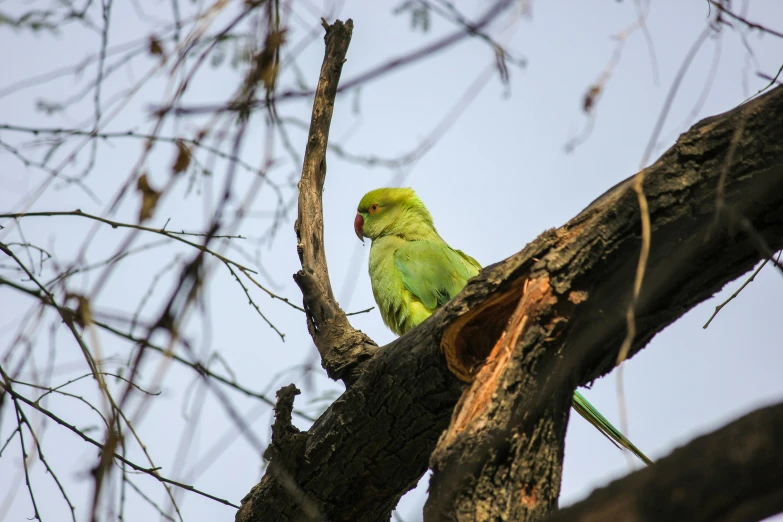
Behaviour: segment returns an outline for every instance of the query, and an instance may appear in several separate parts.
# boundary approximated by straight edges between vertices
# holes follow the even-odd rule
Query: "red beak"
[[[363,232],[364,220],[361,214],[357,213],[354,222],[354,229],[358,238],[364,242],[364,236]]]

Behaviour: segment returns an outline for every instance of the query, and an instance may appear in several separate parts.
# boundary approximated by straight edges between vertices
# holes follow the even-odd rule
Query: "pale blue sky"
[[[613,56],[617,35],[637,20],[635,2],[561,1],[533,2],[528,16],[513,8],[489,32],[528,64],[524,69],[511,66],[509,88],[494,74],[448,132],[418,161],[401,172],[357,166],[330,155],[324,199],[327,253],[334,290],[348,312],[374,305],[366,269],[369,246],[358,242],[351,227],[357,203],[367,190],[390,184],[400,174],[426,203],[443,238],[487,265],[513,254],[546,229],[562,225],[613,184],[635,172],[675,74],[687,52],[710,19],[705,0],[653,2],[646,20],[658,70],[656,86],[649,45],[641,31],[633,32],[595,110],[595,127],[587,140],[568,155],[564,148],[587,124],[581,109],[583,95]],[[701,327],[715,307],[742,283],[738,280],[656,337],[646,349],[626,364],[625,381],[631,439],[653,459],[760,406],[783,400],[780,308],[783,285],[780,274],[767,267],[704,331]],[[470,38],[448,50],[365,85],[358,96],[339,96],[331,136],[352,153],[392,157],[408,152],[428,136],[494,58],[490,46]],[[265,314],[286,334],[285,343],[261,320],[224,267],[213,265],[202,313],[192,314],[186,330],[198,353],[219,353],[242,383],[255,390],[274,390],[293,381],[306,392],[295,404],[314,412],[313,397],[337,395],[343,387],[328,380],[319,366],[305,379],[297,370],[278,377],[279,372],[316,359],[301,313],[250,289]],[[211,393],[192,389],[192,372],[172,364],[166,370],[162,396],[153,400],[137,425],[163,475],[180,477],[201,489],[238,503],[260,476],[260,456],[236,431]],[[725,26],[705,43],[687,74],[664,127],[653,160],[697,119],[728,110],[764,85],[755,69],[774,76],[783,58],[783,40],[750,32],[746,37],[755,54],[748,67],[746,49],[738,35]],[[355,20],[355,29],[343,75],[344,81],[454,29],[435,15],[430,33],[410,30],[410,17],[389,15],[398,2],[344,1],[332,15]],[[56,35],[19,33],[0,25],[0,46],[14,51],[0,54],[0,86],[81,60],[98,49],[99,35],[73,26]],[[561,503],[570,504],[629,470],[625,456],[577,416],[569,425]],[[77,188],[56,182],[30,206],[30,210],[81,210],[101,214],[140,154],[140,141],[120,140],[100,146],[94,171],[85,181],[101,200],[97,204]],[[72,261],[89,235],[88,260],[106,259],[127,234],[76,219],[28,218],[21,228],[28,240],[54,250],[62,262]],[[62,115],[47,117],[34,109],[38,97],[67,98],[96,73],[92,65],[81,78],[72,76],[0,97],[0,124],[72,127],[91,121],[91,96]],[[156,273],[178,252],[190,256],[188,249],[168,247],[149,251],[120,266],[95,303],[97,309],[132,313]],[[47,458],[66,483],[82,520],[92,492],[85,474],[95,463],[95,451],[51,423],[42,438]],[[186,196],[187,183],[180,183],[164,201],[150,225],[161,226],[170,218],[169,229],[199,230],[207,221],[225,172],[225,162],[215,163],[213,178]],[[266,275],[260,278],[297,304],[301,297],[290,276],[297,268],[292,210],[286,215],[273,244],[258,251]],[[45,178],[0,149],[0,210],[17,208]],[[57,384],[79,374],[79,349],[51,315],[38,328],[32,315],[40,366],[49,358],[49,327],[56,325],[56,363],[65,367],[54,379]],[[151,131],[148,108],[165,100],[166,76],[149,81],[105,129]],[[33,514],[24,485],[14,489],[21,475],[18,443],[13,443],[0,460],[0,492],[16,491],[5,519],[20,520]],[[240,74],[225,67],[197,75],[186,98],[188,104],[222,102],[234,91]],[[0,286],[0,345],[4,354],[34,302]],[[147,36],[149,26],[128,2],[114,2],[110,46]],[[250,252],[271,221],[261,213],[275,208],[273,192],[265,187],[251,208],[255,213],[239,227]],[[175,466],[181,434],[195,432],[185,471],[202,460],[225,435],[236,440],[209,468],[191,475]],[[190,494],[179,496],[186,520],[231,520],[234,510]],[[60,520],[65,506],[39,462],[32,468],[46,520]],[[583,392],[610,420],[619,420],[614,373]],[[151,65],[140,59],[107,80],[104,100],[139,82]],[[783,6],[774,0],[750,0],[747,17],[783,31]],[[264,120],[254,116],[241,156],[255,167],[264,159]],[[237,395],[230,395],[241,412],[261,411],[248,419],[263,442],[269,439],[270,409]],[[299,57],[298,68],[308,85],[315,85],[323,53],[320,35]],[[311,9],[296,1],[288,39],[294,44],[308,32],[301,21],[317,26],[320,2]],[[156,186],[164,184],[174,155],[170,146],[158,146],[145,167]],[[351,322],[382,345],[394,338],[375,311],[353,317]],[[78,426],[95,422],[83,405],[53,397],[48,405]],[[427,479],[399,505],[406,522],[420,520]],[[298,171],[277,141],[274,154],[280,165],[269,174],[278,182],[295,179]],[[720,51],[715,79],[697,117],[689,116],[704,87],[718,46]],[[101,352],[127,358],[128,346],[99,331]],[[170,271],[142,315],[153,318],[172,283]],[[310,99],[281,105],[281,115],[309,119]],[[184,118],[162,132],[192,135],[205,121]],[[156,514],[135,496],[126,520],[145,520]],[[170,20],[168,2],[143,2],[148,16]],[[138,205],[136,195],[126,198],[115,218],[133,221]],[[71,291],[90,293],[98,277],[94,274],[73,278]],[[156,500],[163,501],[162,488],[145,476],[132,479]],[[18,146],[32,137],[0,130],[0,141]],[[182,417],[182,402],[203,405],[200,419]],[[3,442],[15,425],[7,407],[0,428]],[[305,132],[291,129],[291,138],[298,155],[304,150]],[[235,195],[242,197],[253,178],[241,170]],[[485,3],[466,1],[456,4],[473,17]],[[152,357],[145,369],[145,382],[150,383],[161,362]],[[73,385],[73,393],[93,394],[92,383]],[[3,241],[18,241],[16,230],[0,232]],[[90,157],[85,149],[78,155],[80,166]],[[159,239],[142,235],[135,245]],[[5,1],[0,12],[19,8]]]

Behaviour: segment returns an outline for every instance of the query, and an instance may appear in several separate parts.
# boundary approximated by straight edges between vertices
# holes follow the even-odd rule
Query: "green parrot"
[[[365,237],[372,239],[369,263],[369,271],[373,294],[384,322],[395,334],[402,335],[414,328],[462,290],[470,278],[478,274],[482,267],[477,261],[462,251],[453,249],[440,237],[434,226],[432,216],[411,188],[380,188],[367,193],[360,201],[354,223],[355,233],[363,241]],[[578,392],[574,391],[573,408],[615,444],[626,448],[647,464],[653,463]]]

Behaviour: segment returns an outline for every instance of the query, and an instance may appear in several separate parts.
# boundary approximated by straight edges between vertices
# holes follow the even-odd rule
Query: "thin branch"
[[[627,357],[636,335],[636,312],[648,262],[651,244],[651,228],[649,211],[647,199],[643,187],[647,171],[645,167],[657,142],[668,114],[684,77],[699,50],[712,30],[710,26],[706,26],[686,55],[670,87],[665,101],[643,154],[640,163],[640,170],[634,178],[633,189],[636,194],[641,220],[642,241],[634,279],[632,297],[626,311],[626,334],[616,358],[616,365],[620,366],[616,378],[616,385],[620,418],[621,431],[628,435],[629,430],[628,423],[627,407],[625,401],[623,373],[623,369],[620,365]]]
[[[730,17],[746,25],[750,28],[759,30],[765,33],[767,33],[783,39],[783,33],[769,28],[754,22],[749,21],[745,18],[734,13],[728,9],[720,2],[713,0],[708,0],[708,2]]]
[[[100,363],[94,359],[88,347],[74,325],[75,321],[80,321],[86,325],[92,322],[91,314],[83,309],[79,314],[82,304],[75,315],[68,315],[63,307],[57,305],[53,294],[46,289],[7,247],[0,243],[0,250],[12,257],[47,297],[48,302],[56,308],[63,320],[71,331],[80,347],[87,361],[91,371],[107,404],[115,414],[113,418],[121,417],[135,438],[151,465],[155,469],[152,459],[145,446],[121,408],[135,384],[128,380],[126,390],[118,406],[111,394],[100,370]],[[96,520],[99,495],[103,482],[104,472],[108,467],[110,460],[109,454],[115,454],[114,449],[120,430],[114,431],[109,428],[107,438],[107,446],[100,458],[101,463],[94,474],[96,485],[94,492],[91,519]],[[163,481],[163,486],[181,517],[169,487]],[[10,380],[0,367],[0,371],[6,382],[6,386],[10,388]],[[138,356],[135,364],[130,373],[135,374],[141,356]],[[167,312],[171,305],[167,308]]]
[[[217,380],[229,387],[247,396],[260,400],[270,406],[274,406],[275,402],[267,397],[262,393],[256,392],[240,384],[233,379],[216,373],[200,362],[192,362],[141,337],[123,331],[105,322],[95,320],[93,324],[108,332],[133,342],[144,346],[154,351],[190,368],[197,373]],[[0,285],[6,285],[25,293],[49,306],[55,306],[50,303],[37,291],[25,287],[0,276]],[[298,410],[294,410],[294,414],[307,421],[313,422],[317,419],[312,416]],[[76,311],[64,307],[70,314]]]
[[[131,130],[115,132],[103,132],[82,130],[71,128],[42,128],[8,124],[0,124],[0,130],[5,130],[26,133],[35,135],[46,134],[56,137],[63,136],[67,137],[74,136],[80,136],[107,140],[127,138],[175,144],[181,143],[196,148],[201,149],[223,159],[235,162],[244,169],[255,174],[265,176],[265,181],[271,185],[278,186],[267,178],[262,170],[249,164],[241,158],[204,143],[201,139],[170,136],[162,136],[136,132]]]
[[[212,239],[217,238],[241,238],[242,236],[231,235],[225,236],[188,232],[183,231],[179,232],[171,231],[164,228],[154,228],[136,224],[117,221],[90,214],[77,209],[73,211],[55,211],[22,213],[0,214],[0,218],[8,218],[19,219],[25,217],[39,217],[70,216],[83,217],[103,223],[115,228],[126,228],[158,234],[182,243],[215,257],[228,266],[233,265],[252,281],[256,286],[272,298],[280,301],[297,310],[304,311],[301,307],[296,306],[286,298],[276,294],[256,281],[250,274],[258,275],[258,272],[226,257],[219,253],[203,245],[185,239],[182,235],[205,237]]]
[[[52,412],[42,407],[37,403],[28,399],[14,390],[8,383],[8,377],[0,367],[0,372],[7,381],[3,383],[0,383],[0,387],[13,398],[18,400],[30,406],[58,424],[66,428],[78,436],[83,440],[101,450],[105,451],[104,445],[86,435],[79,429],[63,420]],[[113,458],[129,466],[136,471],[146,474],[165,484],[169,484],[192,492],[228,506],[239,508],[239,506],[227,500],[220,498],[197,489],[193,486],[172,480],[162,476],[158,472],[159,468],[146,468],[136,464],[114,451]]]
[[[9,435],[2,447],[0,447],[0,457],[2,457],[2,454],[13,439],[16,433],[20,430],[20,426],[18,424],[14,429]]]
[[[190,241],[180,236],[183,235],[203,235],[189,232],[174,232],[161,228],[154,228],[136,224],[128,223],[112,220],[84,212],[79,209],[72,211],[55,211],[0,214],[0,218],[9,218],[18,219],[26,217],[42,217],[71,216],[82,217],[97,221],[108,225],[114,228],[127,228],[159,234],[169,238],[180,242],[214,256],[224,262],[232,264],[241,270],[256,273],[256,272],[240,264],[228,259],[217,253],[199,244]],[[213,238],[217,236],[206,234],[208,236]]]
[[[77,308],[77,314],[69,315],[67,309],[57,303],[53,293],[48,290],[26,267],[16,255],[2,243],[0,243],[0,250],[14,260],[26,274],[31,281],[36,284],[40,290],[46,297],[45,301],[56,309],[63,321],[71,332],[80,348],[85,359],[102,393],[107,400],[112,403],[110,394],[101,374],[99,366],[75,325],[75,321],[79,316]]]
[[[337,89],[339,93],[362,85],[403,67],[429,57],[452,46],[484,29],[512,4],[512,0],[497,0],[472,26],[471,32],[462,28],[432,43],[405,55],[394,58],[348,80]],[[247,104],[208,105],[185,107],[181,106],[173,108],[173,105],[153,108],[156,113],[166,113],[172,110],[176,115],[193,115],[231,111],[245,111],[262,106],[269,102],[279,103],[284,100],[290,100],[308,98],[314,95],[317,97],[318,89],[314,91],[284,91],[269,100],[262,101],[257,100]]]
[[[154,501],[145,494],[144,494],[142,490],[132,482],[129,478],[125,478],[125,482],[140,496],[149,504],[163,517],[174,522],[175,518],[169,515]]]
[[[285,334],[283,333],[266,317],[252,298],[247,287],[246,287],[237,274],[227,262],[226,266],[231,274],[233,276],[244,292],[250,305],[254,308],[260,317],[275,331],[282,341],[285,341]]]
[[[29,421],[20,408],[19,408],[18,412],[31,435],[36,446],[38,456],[49,474],[55,482],[63,498],[67,504],[70,510],[72,521],[76,522],[75,507],[71,501],[57,475],[47,461],[43,453],[40,442],[34,431]],[[21,428],[20,430],[20,438],[21,436]]]
[[[354,312],[346,313],[346,316],[352,316],[370,312],[371,311],[375,308],[374,306],[366,309]]]
[[[703,330],[707,328],[716,316],[727,304],[738,296],[742,290],[752,282],[761,270],[766,265],[770,258],[768,258],[763,260],[763,261],[746,281],[727,299],[715,307],[715,309],[710,317],[703,326]],[[778,253],[777,261],[779,262],[782,251]]]
[[[45,391],[36,401],[39,401],[48,395],[54,393],[63,393],[61,389],[83,379],[92,376],[92,373],[88,373],[75,378],[71,379],[66,382],[55,387],[39,385],[37,384],[25,382],[17,379],[12,379],[12,383],[31,387]],[[152,392],[144,389],[137,384],[118,374],[110,372],[100,372],[105,376],[110,376],[123,381],[131,385],[144,394],[151,396],[159,396],[162,392]],[[76,397],[71,394],[67,394],[67,396]]]
[[[30,478],[28,460],[29,456],[26,449],[24,439],[24,431],[21,424],[25,423],[23,414],[16,397],[13,397],[14,406],[17,419],[18,434],[21,447],[23,471],[24,469],[25,482],[34,511],[33,518],[40,521],[42,520],[40,516],[39,512],[33,491],[33,487]],[[0,386],[4,386],[2,383]]]

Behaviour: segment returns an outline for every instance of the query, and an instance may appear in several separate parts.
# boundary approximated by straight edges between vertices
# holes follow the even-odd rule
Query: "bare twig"
[[[242,236],[233,235],[223,236],[181,231],[179,232],[167,230],[163,228],[157,228],[136,224],[117,221],[84,212],[79,209],[72,211],[56,211],[0,214],[0,218],[9,218],[18,219],[26,217],[78,216],[86,218],[106,224],[114,228],[126,228],[158,234],[182,243],[213,256],[228,266],[233,265],[252,281],[256,286],[272,298],[280,301],[297,310],[304,311],[301,307],[296,306],[286,298],[278,295],[256,281],[250,274],[258,275],[256,271],[224,256],[216,251],[196,242],[190,241],[183,236],[193,236],[213,238],[242,238]]]
[[[19,404],[17,398],[12,396],[14,404],[17,421],[18,432],[21,449],[23,470],[24,470],[25,481],[28,491],[32,506],[34,511],[33,518],[40,521],[41,519],[33,490],[33,486],[30,479],[28,459],[31,458],[26,449],[24,438],[24,429],[22,428],[22,424],[26,424],[26,422]],[[5,384],[0,384],[0,386],[5,387]]]
[[[51,476],[59,490],[61,495],[67,504],[70,510],[72,521],[76,522],[75,507],[66,492],[64,487],[60,481],[57,475],[51,467],[45,457],[42,450],[40,442],[34,431],[32,426],[15,399],[14,401],[17,408],[17,412],[23,422],[27,427],[35,444],[38,456],[50,476]],[[19,433],[21,438],[22,436],[21,427]]]
[[[430,56],[452,46],[467,37],[472,36],[486,27],[512,4],[512,0],[496,0],[472,26],[470,32],[462,28],[432,43],[405,55],[394,58],[348,80],[338,88],[338,92],[343,92],[374,80],[393,71]],[[271,100],[262,101],[255,101],[249,104],[240,105],[232,103],[225,105],[211,105],[184,107],[174,107],[173,112],[178,115],[192,115],[230,111],[243,111],[265,105],[269,101],[279,102],[285,100],[307,98],[314,95],[318,97],[318,89],[314,91],[285,91],[278,94]],[[172,106],[153,108],[158,113],[172,111]]]
[[[275,402],[262,393],[256,392],[240,384],[233,379],[210,370],[207,365],[200,362],[192,362],[143,338],[121,330],[105,322],[95,320],[93,324],[102,329],[132,342],[143,345],[152,350],[190,368],[197,373],[212,378],[237,391],[249,397],[257,399],[270,406],[274,406]],[[49,306],[55,306],[46,300],[45,296],[34,290],[4,278],[0,275],[0,285],[7,285],[38,299],[43,303]],[[294,414],[307,421],[314,422],[314,417],[298,410],[294,410]],[[76,311],[64,307],[70,314]]]
[[[752,22],[741,16],[734,13],[728,9],[720,2],[713,0],[708,0],[709,3],[719,9],[723,13],[736,20],[746,25],[752,29],[756,29],[783,39],[783,33],[772,29],[754,22]]]
[[[627,435],[629,431],[625,400],[622,363],[627,357],[636,335],[636,325],[635,318],[638,301],[641,291],[651,246],[651,225],[647,200],[643,189],[646,173],[645,167],[652,153],[680,85],[696,54],[708,37],[712,29],[708,25],[703,30],[686,55],[670,88],[650,138],[640,161],[640,171],[634,178],[633,189],[636,194],[641,218],[642,242],[635,274],[632,297],[626,312],[626,335],[622,343],[616,359],[616,365],[620,366],[617,373],[616,384],[619,407],[621,431]]]
[[[783,85],[779,78],[783,72],[783,63],[778,70],[774,77],[772,77],[762,72],[758,72],[757,75],[763,79],[767,80],[769,83],[758,91],[756,95],[760,94],[776,84],[779,85]]]
[[[8,383],[9,379],[1,367],[0,371],[6,381],[4,383],[0,383],[0,387],[13,398],[22,402],[35,409],[58,424],[66,428],[78,436],[86,442],[96,447],[102,451],[105,451],[104,445],[91,438],[74,426],[68,423],[50,411],[42,407],[36,402],[30,400],[15,391]],[[157,468],[146,468],[136,464],[117,453],[113,453],[113,458],[129,466],[136,471],[146,474],[165,484],[169,484],[187,490],[225,505],[231,506],[238,509],[238,506],[227,500],[215,496],[197,489],[193,486],[169,479],[160,475]]]
[[[346,313],[346,316],[350,316],[357,315],[370,312],[371,311],[376,307],[369,307],[369,308],[362,310],[354,312]]]
[[[752,282],[764,266],[768,263],[769,259],[768,258],[763,260],[763,261],[752,274],[731,296],[721,303],[716,306],[712,314],[702,328],[706,329],[717,315],[727,304],[738,296],[744,289],[747,286]],[[777,260],[779,262],[782,251],[778,253]]]
[[[13,259],[45,296],[46,302],[50,304],[57,310],[63,321],[71,332],[77,342],[100,389],[105,397],[111,402],[110,395],[98,365],[90,350],[75,325],[75,321],[78,315],[69,314],[67,309],[58,304],[54,296],[26,267],[16,255],[2,243],[0,243],[0,250]]]
[[[226,266],[244,292],[250,305],[254,308],[260,317],[275,331],[282,341],[285,341],[285,334],[280,331],[264,314],[252,298],[247,287],[244,284],[236,273],[227,262]],[[291,306],[295,306],[292,303]]]
[[[169,520],[174,521],[175,519],[171,516],[166,513],[157,503],[150,498],[134,483],[130,479],[126,477],[125,480],[130,487],[159,513],[163,517]]]
[[[170,136],[164,136],[141,133],[130,130],[117,132],[103,132],[82,130],[73,128],[44,128],[7,124],[0,124],[0,130],[5,130],[36,135],[51,135],[55,139],[61,140],[71,136],[79,136],[103,139],[118,139],[129,138],[139,140],[144,140],[175,144],[184,144],[194,148],[197,148],[221,158],[234,162],[249,172],[264,176],[264,180],[279,191],[279,187],[265,176],[263,171],[251,165],[241,158],[205,143],[200,139]]]

